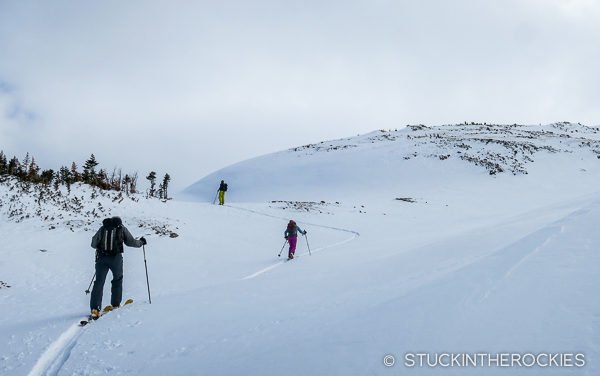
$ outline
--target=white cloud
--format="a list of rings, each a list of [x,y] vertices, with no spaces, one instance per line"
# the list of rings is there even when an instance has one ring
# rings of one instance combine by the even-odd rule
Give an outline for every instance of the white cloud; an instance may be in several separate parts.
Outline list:
[[[93,151],[104,163],[144,171],[152,168],[169,170],[176,184],[187,184],[211,171],[245,158],[295,145],[411,123],[445,123],[469,120],[540,123],[562,120],[598,124],[598,48],[600,27],[587,16],[597,11],[597,2],[578,0],[480,2],[476,1],[378,1],[290,1],[158,2],[0,2],[0,77],[13,83],[19,94],[19,105],[37,114],[36,131],[21,148],[56,158],[62,164],[74,159],[83,160]],[[2,119],[2,135],[18,143],[26,138],[6,133],[6,119]]]

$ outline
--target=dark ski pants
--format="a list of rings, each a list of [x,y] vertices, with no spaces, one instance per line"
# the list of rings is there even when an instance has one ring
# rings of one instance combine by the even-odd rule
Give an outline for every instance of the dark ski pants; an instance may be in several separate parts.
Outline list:
[[[120,305],[122,298],[123,265],[123,258],[122,254],[118,254],[115,256],[98,256],[95,264],[96,278],[91,295],[90,304],[90,309],[101,309],[104,285],[109,268],[112,273],[113,278],[111,282],[111,303],[112,307]]]

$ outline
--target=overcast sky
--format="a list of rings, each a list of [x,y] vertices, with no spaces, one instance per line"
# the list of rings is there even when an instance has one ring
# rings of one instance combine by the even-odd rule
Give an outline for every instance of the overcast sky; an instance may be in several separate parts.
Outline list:
[[[138,171],[143,178],[150,170],[173,175],[172,188],[181,189],[211,172],[241,160],[303,144],[418,123],[433,125],[469,121],[539,124],[566,120],[594,126],[600,124],[600,0],[456,0],[272,1],[18,1],[0,0],[0,148],[11,156],[32,153],[44,168],[56,168],[74,161],[81,165],[93,152],[103,168],[121,167],[126,171]]]

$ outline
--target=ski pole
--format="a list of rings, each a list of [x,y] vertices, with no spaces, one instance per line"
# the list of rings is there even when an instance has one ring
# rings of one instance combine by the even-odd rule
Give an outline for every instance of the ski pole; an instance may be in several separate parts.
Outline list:
[[[143,245],[144,263],[145,263],[146,275],[148,291],[149,298],[149,302],[151,305],[151,298],[149,284],[148,275],[147,264],[145,250],[145,245]]]
[[[213,206],[216,202],[216,200],[219,192],[218,190],[213,200],[213,204],[212,202]]]
[[[310,257],[311,255],[310,247],[308,241],[307,236],[308,235],[304,234],[307,244],[307,245],[309,252]]]
[[[89,285],[87,290],[85,290],[86,295],[90,293],[90,289],[95,278],[96,274],[96,272],[95,272]]]
[[[282,248],[279,254],[278,253],[278,257],[280,257],[283,250],[288,241],[287,239],[286,239],[283,246],[282,247]]]

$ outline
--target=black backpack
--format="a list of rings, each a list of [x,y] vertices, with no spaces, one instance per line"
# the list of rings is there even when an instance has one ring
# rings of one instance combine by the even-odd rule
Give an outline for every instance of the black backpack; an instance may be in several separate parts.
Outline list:
[[[124,239],[121,219],[117,217],[103,219],[103,223],[100,243],[97,249],[99,254],[105,256],[114,256],[119,253],[123,253],[123,243]]]

